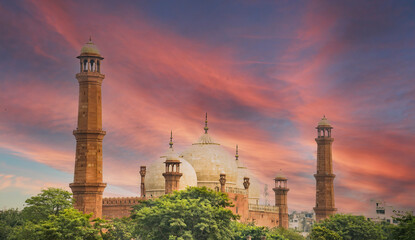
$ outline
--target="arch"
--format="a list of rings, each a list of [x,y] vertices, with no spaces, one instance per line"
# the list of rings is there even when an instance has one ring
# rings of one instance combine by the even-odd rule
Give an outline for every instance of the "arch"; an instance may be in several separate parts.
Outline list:
[[[95,72],[95,62],[92,58],[90,61],[90,71]]]
[[[83,70],[84,72],[88,71],[88,60],[86,59],[84,59],[83,64]]]

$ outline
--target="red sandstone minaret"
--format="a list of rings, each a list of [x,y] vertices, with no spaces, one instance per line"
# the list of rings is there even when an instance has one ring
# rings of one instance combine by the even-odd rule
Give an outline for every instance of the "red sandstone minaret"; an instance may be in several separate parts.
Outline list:
[[[103,181],[103,173],[102,142],[106,132],[102,130],[102,115],[101,92],[101,85],[105,75],[101,73],[101,61],[103,60],[98,49],[91,40],[82,47],[80,56],[76,57],[80,60],[80,73],[75,75],[79,83],[79,97],[78,120],[77,129],[73,131],[76,141],[76,153],[74,175],[74,182],[70,184],[75,202],[73,207],[85,213],[93,213],[93,218],[102,217],[102,195],[106,185]]]
[[[177,154],[175,154],[173,150],[172,131],[171,133],[170,142],[169,144],[172,151],[168,153],[166,157],[165,166],[166,167],[165,172],[163,175],[165,179],[165,194],[169,194],[179,189],[179,184],[182,173],[180,173],[180,165],[181,163]]]
[[[287,181],[288,179],[282,174],[282,170],[275,178],[275,188],[274,186],[273,190],[275,193],[275,205],[280,208],[279,209],[279,227],[282,227],[288,229],[289,225],[288,209],[287,200],[287,194],[289,190],[287,186]]]
[[[334,181],[335,175],[333,174],[332,159],[332,143],[334,140],[331,136],[331,130],[333,129],[327,120],[328,119],[324,116],[318,124],[316,128],[319,136],[315,139],[317,143],[317,172],[314,176],[316,180],[316,205],[314,209],[316,216],[316,220],[317,222],[326,218],[336,213],[337,209],[335,209],[333,179]]]

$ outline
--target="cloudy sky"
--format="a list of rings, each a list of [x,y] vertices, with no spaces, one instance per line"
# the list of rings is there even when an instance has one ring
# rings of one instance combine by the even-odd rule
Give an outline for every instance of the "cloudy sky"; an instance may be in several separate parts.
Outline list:
[[[175,149],[181,152],[203,133],[204,113],[209,112],[209,133],[230,152],[239,144],[240,158],[259,178],[262,183],[271,186],[273,176],[282,168],[289,179],[289,209],[311,210],[315,203],[316,124],[325,113],[334,128],[333,159],[334,163],[336,204],[341,212],[363,212],[370,199],[382,199],[395,206],[415,209],[415,16],[415,4],[409,1],[343,1],[258,1],[40,1],[0,1],[0,207],[21,207],[26,198],[49,186],[68,188],[73,179],[75,139],[71,131],[76,128],[78,85],[75,75],[79,70],[78,54],[90,35],[105,59],[101,69],[106,75],[103,85],[103,124],[107,134],[104,140],[104,181],[108,183],[105,196],[133,196],[139,193],[139,165],[147,165],[164,153],[168,145],[170,130],[174,131]]]

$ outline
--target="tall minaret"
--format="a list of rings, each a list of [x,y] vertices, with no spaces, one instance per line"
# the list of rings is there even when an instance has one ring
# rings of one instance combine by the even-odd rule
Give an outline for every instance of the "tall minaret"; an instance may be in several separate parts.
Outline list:
[[[275,205],[280,208],[279,209],[279,227],[282,227],[288,229],[289,225],[288,207],[287,196],[289,189],[287,185],[287,181],[288,179],[283,175],[281,169],[280,172],[275,178],[275,188],[274,186],[273,190],[275,193]]]
[[[316,180],[316,205],[314,209],[316,216],[316,220],[317,222],[326,218],[336,213],[337,209],[335,209],[333,179],[334,181],[335,175],[333,174],[332,159],[332,143],[334,140],[331,136],[331,132],[332,128],[328,121],[325,115],[318,124],[316,128],[319,136],[315,139],[317,143],[317,172],[314,176]]]
[[[101,74],[101,61],[103,60],[98,49],[91,40],[82,47],[80,56],[76,57],[80,60],[80,73],[75,75],[79,83],[79,101],[77,129],[73,131],[76,141],[76,152],[74,176],[74,182],[69,185],[72,190],[75,202],[73,207],[85,213],[93,213],[93,218],[102,217],[102,195],[107,183],[103,183],[103,173],[102,142],[106,132],[102,130],[102,115],[101,92],[101,85],[105,75]]]

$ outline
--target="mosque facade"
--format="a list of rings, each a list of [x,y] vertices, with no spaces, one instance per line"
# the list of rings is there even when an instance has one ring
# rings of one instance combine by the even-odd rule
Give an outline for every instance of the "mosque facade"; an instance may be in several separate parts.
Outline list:
[[[74,182],[70,184],[73,194],[76,208],[86,213],[93,213],[93,217],[118,218],[130,215],[132,207],[144,199],[156,198],[177,190],[182,190],[189,186],[205,187],[226,193],[235,206],[229,208],[235,213],[241,216],[240,221],[245,222],[253,222],[261,226],[288,228],[288,205],[287,196],[289,189],[287,185],[288,179],[280,173],[274,178],[275,205],[271,206],[259,204],[260,186],[256,178],[240,160],[237,145],[235,156],[226,151],[209,133],[207,113],[205,120],[204,133],[190,146],[181,153],[174,151],[172,133],[167,151],[148,166],[141,166],[139,171],[141,179],[140,196],[116,198],[103,198],[103,192],[106,186],[103,182],[103,173],[102,142],[106,132],[102,128],[101,86],[105,75],[101,73],[101,63],[103,59],[97,47],[90,41],[82,47],[80,56],[76,57],[80,60],[80,71],[76,76],[79,83],[79,100],[77,129],[73,133],[76,139],[76,152],[74,176]],[[331,166],[331,129],[326,119],[323,126],[317,127],[319,136],[316,140],[320,149],[318,170],[315,176],[317,181],[317,201],[315,210],[318,216],[326,217],[334,211],[334,199],[329,201],[334,195],[332,190],[333,174],[327,171]],[[330,156],[330,166],[327,161],[326,156]],[[324,133],[320,140],[320,132]],[[326,139],[325,132],[330,137]]]

